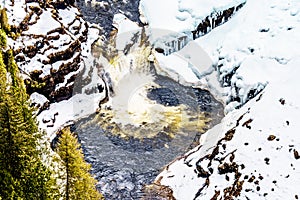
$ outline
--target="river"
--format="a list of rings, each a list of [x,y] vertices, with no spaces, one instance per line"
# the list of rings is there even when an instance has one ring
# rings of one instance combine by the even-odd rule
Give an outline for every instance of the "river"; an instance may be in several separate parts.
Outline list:
[[[152,182],[164,166],[197,145],[202,133],[216,124],[223,118],[223,105],[219,102],[206,90],[184,86],[169,78],[157,74],[153,63],[146,63],[144,72],[149,79],[143,77],[142,87],[133,94],[129,86],[134,84],[141,80],[141,73],[136,77],[132,71],[128,79],[120,85],[119,91],[125,91],[121,86],[125,86],[131,97],[127,102],[126,109],[131,112],[123,112],[124,104],[117,105],[111,109],[102,109],[99,114],[94,114],[75,123],[71,130],[77,133],[87,161],[92,164],[92,172],[98,181],[98,188],[107,199],[142,199],[145,195],[143,187]],[[104,33],[107,37],[111,29],[113,15],[121,10],[133,21],[139,22],[138,17],[138,1],[133,0],[126,4],[122,1],[106,1],[109,5],[104,8],[91,3],[77,2],[86,20],[98,24],[104,28]],[[138,104],[140,93],[144,93],[142,104]],[[117,93],[114,99],[118,99]],[[117,92],[119,88],[114,88]],[[148,113],[147,118],[144,113]]]

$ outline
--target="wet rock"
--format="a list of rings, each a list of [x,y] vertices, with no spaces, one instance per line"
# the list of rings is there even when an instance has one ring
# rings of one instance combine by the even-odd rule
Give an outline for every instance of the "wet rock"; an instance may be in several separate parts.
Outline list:
[[[251,124],[253,120],[254,119],[250,119],[248,120],[242,124],[242,127],[247,127],[245,128],[251,129],[250,123]]]
[[[144,200],[175,200],[175,198],[173,196],[173,192],[169,187],[155,183],[150,185],[149,185],[145,187],[144,192],[145,193],[141,199]]]
[[[206,171],[198,164],[197,163],[196,168],[198,172],[198,177],[206,178],[210,176],[210,173]]]
[[[228,21],[229,18],[237,11],[244,6],[244,3],[242,3],[235,7],[231,7],[222,11],[215,11],[208,16],[200,22],[197,26],[195,30],[191,30],[192,35],[194,40],[205,34],[206,34],[211,30],[220,25]]]
[[[279,103],[280,101],[281,105],[285,105],[286,101],[285,103],[285,99],[281,98],[280,97]]]

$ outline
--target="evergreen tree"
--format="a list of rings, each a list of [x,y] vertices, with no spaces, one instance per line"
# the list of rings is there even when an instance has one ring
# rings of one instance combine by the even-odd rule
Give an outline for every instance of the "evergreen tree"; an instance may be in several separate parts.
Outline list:
[[[63,178],[65,182],[65,186],[64,197],[65,200],[83,200],[81,199],[90,200],[94,200],[103,199],[102,195],[97,191],[95,186],[97,181],[91,176],[89,172],[91,168],[91,166],[85,162],[83,153],[77,140],[75,136],[71,133],[69,129],[63,130],[57,148],[57,152],[60,157],[64,167],[64,172]]]
[[[7,39],[5,31],[2,29],[0,29],[0,46],[1,48],[5,48],[7,44]]]
[[[11,32],[10,31],[10,25],[8,23],[8,19],[6,11],[6,9],[4,8],[0,10],[0,19],[1,29],[2,29],[7,33]]]
[[[10,141],[6,141],[4,139],[4,132],[3,130],[7,131],[7,128],[3,122],[6,121],[6,102],[5,104],[7,97],[6,93],[7,87],[7,83],[6,85],[7,80],[6,75],[7,73],[3,58],[2,51],[0,53],[0,188],[0,197],[3,196],[3,197],[14,196],[13,194],[14,188],[14,182],[13,178],[3,164],[4,160],[7,159],[7,156],[3,156],[4,150],[3,148],[6,148],[7,145],[9,145]],[[4,142],[7,142],[5,146]]]
[[[17,65],[14,61],[13,53],[10,49],[3,60],[3,52],[0,53],[0,197],[3,199],[26,199],[31,200],[54,199],[54,183],[51,177],[50,170],[42,163],[41,158],[42,153],[39,149],[39,141],[42,135],[39,133],[35,118],[32,115],[32,110],[29,106],[28,99],[23,81],[20,77]],[[5,65],[4,60],[8,63]]]

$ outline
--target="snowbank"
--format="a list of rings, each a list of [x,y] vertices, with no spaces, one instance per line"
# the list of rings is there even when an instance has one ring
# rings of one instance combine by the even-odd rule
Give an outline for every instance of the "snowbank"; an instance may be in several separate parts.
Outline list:
[[[296,186],[300,184],[299,164],[300,138],[298,132],[300,125],[299,118],[300,94],[298,89],[299,81],[298,77],[300,72],[299,67],[300,63],[299,40],[300,28],[299,24],[300,16],[297,11],[300,7],[299,1],[291,1],[249,0],[242,10],[224,25],[215,29],[210,33],[196,41],[200,45],[212,56],[213,62],[217,62],[216,69],[219,75],[219,79],[228,98],[227,114],[220,124],[205,133],[201,139],[201,145],[166,167],[161,174],[157,177],[156,182],[170,187],[176,199],[209,199],[214,198],[219,199],[227,197],[239,199],[298,199],[300,194]],[[236,107],[240,109],[231,110]]]
[[[282,79],[270,83],[262,93],[261,95],[250,101],[241,109],[230,112],[223,120],[221,124],[208,131],[201,139],[201,145],[193,150],[192,153],[170,165],[158,176],[158,180],[162,175],[161,184],[169,186],[173,189],[174,195],[176,199],[193,199],[196,195],[200,188],[203,188],[197,199],[209,199],[213,197],[217,191],[220,191],[219,197],[226,195],[224,191],[225,188],[233,187],[238,180],[242,186],[238,199],[259,199],[263,197],[266,199],[293,199],[296,195],[300,195],[296,185],[300,184],[299,173],[300,164],[298,155],[300,143],[300,137],[298,133],[300,126],[299,119],[300,115],[299,108],[300,104],[297,77],[300,72],[298,67],[300,63],[300,59],[296,59],[289,63],[281,74],[276,75]],[[233,170],[225,168],[226,173],[222,171],[226,163],[230,166],[236,165]],[[229,138],[230,131],[232,131],[232,139]],[[236,176],[237,172],[241,174]],[[207,174],[203,175],[205,171]]]
[[[147,21],[149,25],[152,29],[161,29],[173,31],[178,33],[183,32],[189,32],[197,27],[197,26],[201,20],[215,12],[222,11],[226,9],[240,4],[245,2],[245,0],[213,0],[215,1],[207,0],[187,0],[183,1],[179,0],[166,0],[162,1],[158,0],[140,0],[140,11],[143,17],[142,21]]]
[[[117,29],[116,48],[116,49],[121,50],[122,50],[130,43],[129,38],[132,38],[134,34],[135,34],[139,33],[141,29],[138,25],[138,24],[130,20],[125,16],[122,14],[115,14],[114,17],[113,22],[113,26]]]

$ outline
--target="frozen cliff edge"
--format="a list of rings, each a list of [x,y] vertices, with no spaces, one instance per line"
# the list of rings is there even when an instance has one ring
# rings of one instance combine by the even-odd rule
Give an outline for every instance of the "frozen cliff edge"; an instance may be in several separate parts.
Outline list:
[[[249,0],[241,11],[225,24],[213,30],[208,34],[195,41],[210,55],[215,65],[215,72],[203,78],[207,80],[217,79],[220,86],[215,86],[223,98],[226,105],[227,114],[221,123],[204,134],[200,140],[201,145],[192,150],[168,165],[156,179],[155,184],[169,187],[176,199],[222,199],[226,198],[243,199],[298,199],[300,195],[295,186],[299,184],[299,145],[299,108],[300,104],[298,86],[299,67],[300,63],[299,50],[300,17],[299,13],[300,5],[298,1],[279,1],[275,2],[268,0],[259,1],[255,0]]]

